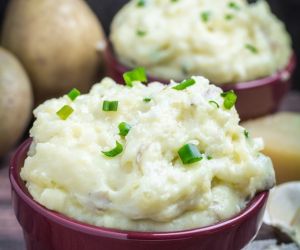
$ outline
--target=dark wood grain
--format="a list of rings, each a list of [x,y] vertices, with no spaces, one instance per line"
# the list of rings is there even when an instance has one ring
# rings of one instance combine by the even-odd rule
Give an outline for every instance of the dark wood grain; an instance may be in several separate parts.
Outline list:
[[[8,177],[8,168],[9,156],[5,157],[7,158],[1,160],[0,165],[0,250],[25,250],[25,247],[23,239],[21,227],[19,225],[14,215],[13,211],[11,207],[10,190],[10,185]]]
[[[11,157],[11,153],[4,158],[0,160],[0,250],[25,250],[25,246],[23,240],[22,231],[17,221],[14,216],[10,201],[10,186],[8,176],[8,170],[9,158]],[[282,104],[280,110],[287,110],[300,112],[300,92],[291,92],[285,99]],[[264,225],[261,229],[256,239],[267,239],[276,237],[275,231],[269,227]]]

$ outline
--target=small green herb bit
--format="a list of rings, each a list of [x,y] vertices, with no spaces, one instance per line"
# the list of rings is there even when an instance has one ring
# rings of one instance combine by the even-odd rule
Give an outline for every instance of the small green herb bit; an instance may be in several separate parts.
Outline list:
[[[127,86],[132,87],[133,87],[133,83],[134,81],[147,82],[147,78],[145,68],[141,67],[137,67],[131,71],[126,72],[123,74],[123,78]]]
[[[219,108],[219,104],[215,101],[211,100],[208,102],[212,105],[216,106],[216,108]]]
[[[125,122],[121,122],[118,126],[119,130],[119,135],[122,136],[126,136],[130,130],[131,129],[131,125]]]
[[[225,92],[221,93],[221,97],[222,96],[224,100],[223,104],[224,108],[229,110],[235,105],[237,98],[237,97],[233,90],[232,90]]]
[[[153,99],[149,98],[144,98],[143,101],[146,102],[146,103],[151,101]]]
[[[190,78],[190,79],[185,80],[180,83],[177,85],[171,88],[178,90],[183,90],[190,86],[194,85],[196,82],[195,80]]]
[[[117,111],[118,109],[118,101],[104,101],[102,106],[102,110],[105,111]]]
[[[178,155],[179,155],[181,159],[183,164],[191,164],[199,161],[203,158],[196,145],[192,144],[185,144],[185,145],[181,147],[178,151]]]
[[[135,5],[138,7],[144,7],[146,3],[145,0],[138,0],[137,4]]]
[[[147,33],[146,31],[141,30],[137,30],[136,34],[141,37],[145,36]]]
[[[225,17],[226,20],[232,20],[234,17],[234,15],[230,14],[226,14]]]
[[[73,109],[73,108],[68,105],[64,105],[61,109],[56,112],[56,114],[61,118],[59,119],[65,120],[72,114],[74,110]]]
[[[117,141],[116,140],[116,144],[115,148],[112,149],[108,151],[102,151],[103,154],[108,157],[114,157],[120,154],[123,150],[123,146]]]
[[[249,138],[249,132],[246,130],[244,130],[244,134],[246,138]]]
[[[79,90],[75,88],[74,88],[67,94],[71,101],[73,101],[81,94]]]
[[[205,11],[201,13],[201,18],[203,22],[208,22],[211,15],[212,14],[208,11]]]
[[[175,3],[179,1],[180,0],[171,0],[171,2]]]
[[[240,10],[240,6],[234,2],[229,2],[228,5],[229,8],[236,10]]]
[[[253,54],[257,54],[258,53],[258,49],[254,46],[250,44],[246,44],[245,47],[247,49],[253,53]]]
[[[213,159],[213,157],[209,155],[207,156],[207,160],[209,160]]]

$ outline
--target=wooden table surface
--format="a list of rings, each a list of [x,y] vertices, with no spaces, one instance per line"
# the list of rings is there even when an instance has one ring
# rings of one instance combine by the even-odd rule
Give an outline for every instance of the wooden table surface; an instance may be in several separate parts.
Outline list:
[[[13,211],[11,207],[10,198],[10,184],[8,178],[8,163],[12,153],[7,155],[7,156],[0,160],[0,250],[25,250],[25,247],[22,234],[22,231],[14,215]],[[283,102],[281,106],[280,110],[284,110],[295,111],[300,112],[300,92],[290,92]],[[262,239],[275,238],[274,233],[268,226],[263,226],[258,234],[257,239]]]

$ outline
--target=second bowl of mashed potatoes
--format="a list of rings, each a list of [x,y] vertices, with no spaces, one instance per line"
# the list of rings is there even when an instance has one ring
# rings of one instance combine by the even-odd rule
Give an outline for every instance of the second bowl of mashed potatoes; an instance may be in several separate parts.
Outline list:
[[[237,108],[242,118],[247,119],[269,113],[275,110],[289,86],[289,79],[294,67],[294,60],[291,45],[291,39],[282,22],[273,15],[266,1],[260,1],[250,4],[245,0],[228,1],[220,0],[205,0],[201,1],[189,0],[179,1],[163,0],[132,0],[119,11],[113,20],[110,37],[113,53],[108,54],[109,74],[117,80],[121,80],[122,73],[130,68],[141,66],[145,67],[150,76],[163,82],[170,78],[180,81],[193,75],[203,75],[212,82],[227,90],[229,84],[231,89],[236,89],[237,94],[242,96],[237,104]],[[249,111],[250,101],[255,99],[262,101]],[[235,88],[235,83],[248,83]],[[260,96],[259,88],[263,89]],[[271,93],[276,91],[276,95]]]

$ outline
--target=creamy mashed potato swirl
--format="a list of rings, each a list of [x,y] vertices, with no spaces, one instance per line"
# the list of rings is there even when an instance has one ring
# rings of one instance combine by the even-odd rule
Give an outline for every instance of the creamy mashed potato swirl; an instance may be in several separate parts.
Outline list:
[[[286,66],[291,55],[291,43],[290,38],[282,22],[273,15],[266,1],[259,1],[253,4],[248,4],[246,0],[179,0],[175,1],[169,0],[132,0],[120,10],[114,19],[111,28],[111,39],[114,50],[120,62],[129,67],[144,66],[150,75],[164,79],[172,78],[176,80],[181,80],[192,75],[203,75],[215,84],[231,83],[251,80],[271,75],[278,70],[282,69]]]
[[[20,174],[34,199],[48,208],[85,222],[101,226],[142,231],[168,231],[199,227],[215,223],[233,216],[246,206],[247,200],[259,191],[270,188],[274,183],[274,173],[271,160],[259,152],[263,146],[262,140],[247,137],[244,128],[239,125],[239,117],[234,107],[227,109],[223,106],[224,99],[220,88],[209,84],[207,79],[200,77],[193,77],[195,84],[181,91],[172,88],[176,83],[172,82],[169,86],[156,82],[146,85],[136,82],[132,88],[117,84],[108,77],[99,84],[94,85],[89,94],[82,95],[72,102],[67,96],[47,101],[34,110],[36,119],[30,132],[33,142]],[[202,152],[203,160],[185,166],[178,155],[178,149],[188,143],[192,143]],[[118,110],[114,112],[106,112],[102,110],[102,103],[106,100],[118,100]],[[55,114],[64,105],[70,105],[75,111],[64,121]],[[101,153],[115,147],[116,141],[123,145],[123,152],[116,156],[110,158]],[[129,133],[124,137],[120,137],[118,126],[122,121],[132,125]],[[150,102],[145,102],[144,98],[151,98]]]

